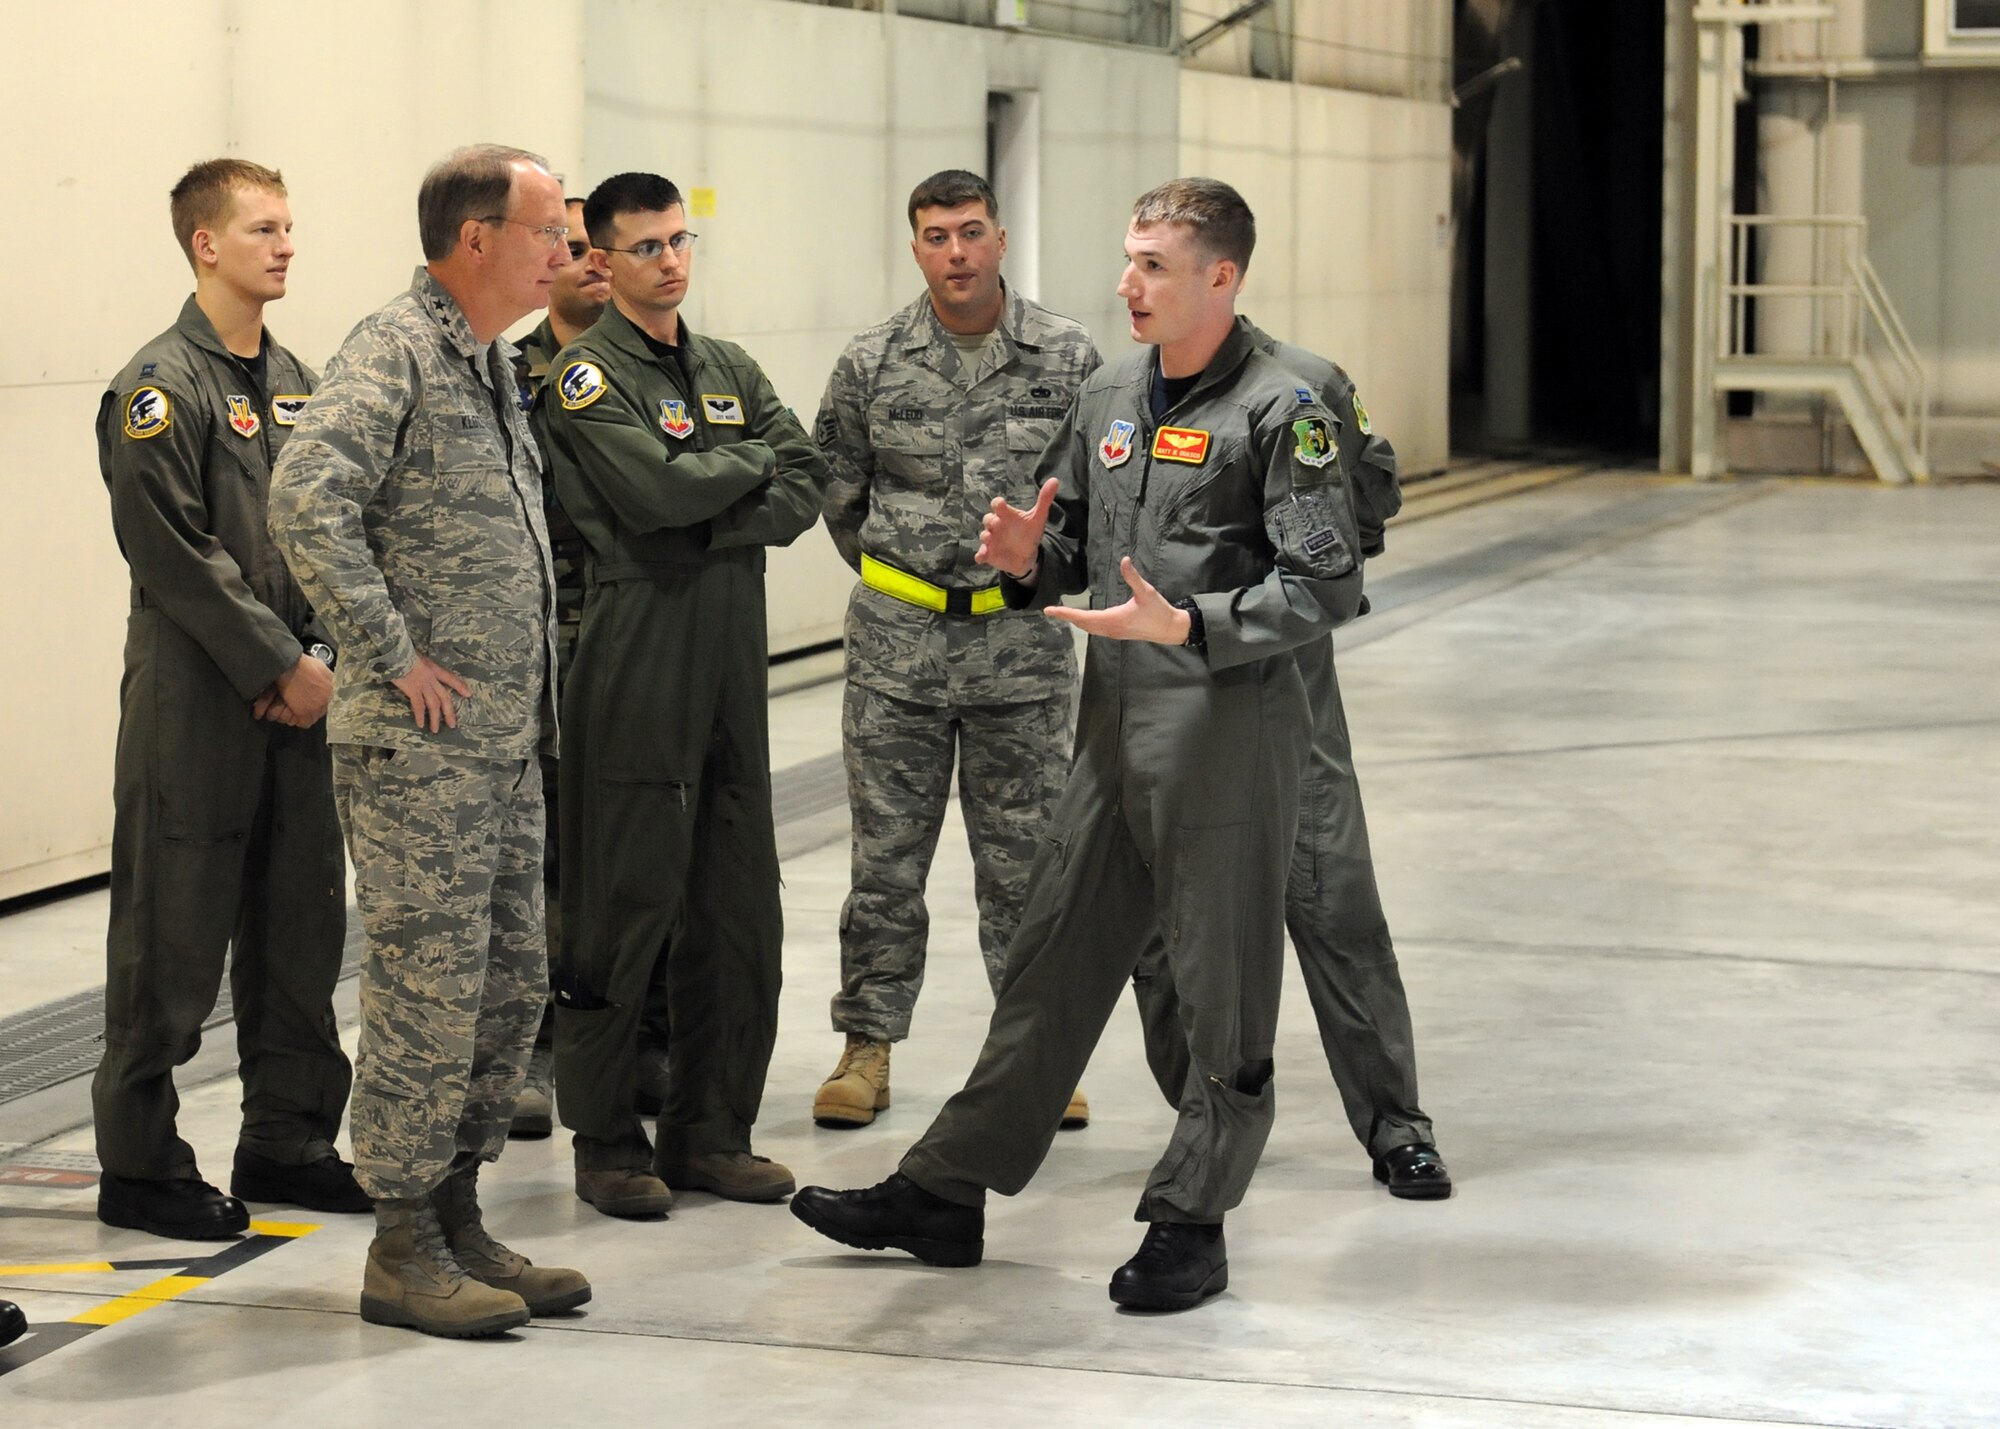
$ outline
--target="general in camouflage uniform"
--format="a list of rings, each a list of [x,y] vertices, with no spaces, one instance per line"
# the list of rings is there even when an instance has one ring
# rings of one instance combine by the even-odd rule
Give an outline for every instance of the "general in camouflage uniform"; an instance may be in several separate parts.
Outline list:
[[[363,1319],[453,1336],[491,1333],[590,1294],[575,1272],[533,1269],[481,1230],[472,1187],[479,1165],[500,1154],[548,990],[541,872],[544,826],[539,751],[556,740],[553,586],[538,456],[516,393],[511,348],[497,332],[539,303],[565,233],[560,186],[531,154],[486,145],[450,156],[427,175],[418,202],[426,259],[407,292],[358,324],[336,356],[273,476],[270,525],[300,581],[341,640],[330,722],[337,793],[367,939],[360,992],[361,1034],[351,1125],[359,1177],[379,1204],[361,1303]]]
[[[846,614],[843,748],[852,817],[852,888],[840,918],[841,988],[832,1001],[832,1026],[848,1038],[840,1063],[814,1098],[814,1119],[829,1127],[867,1124],[888,1101],[888,1045],[907,1037],[924,973],[929,919],[923,895],[958,761],[960,804],[974,860],[980,948],[989,982],[997,994],[1039,836],[1048,824],[1069,758],[1076,659],[1070,633],[1036,614],[1004,609],[995,571],[972,563],[980,520],[996,498],[1032,501],[1034,465],[1081,383],[1101,361],[1086,329],[1004,288],[998,271],[1005,240],[985,181],[963,171],[946,171],[920,183],[910,200],[913,245],[930,289],[888,320],[856,336],[838,360],[823,397],[814,433],[835,471],[824,518],[839,551],[861,576]],[[1088,1115],[1080,1094],[1070,1111],[1075,1124]]]
[[[1418,1105],[1413,1033],[1408,1004],[1377,887],[1330,636],[1294,651],[1313,712],[1313,737],[1302,789],[1299,830],[1286,891],[1286,920],[1329,1065],[1354,1133],[1374,1161],[1375,1173],[1399,1197],[1434,1200],[1451,1194],[1449,1172],[1435,1149],[1431,1122]],[[1338,464],[1356,514],[1361,554],[1371,558],[1384,550],[1384,525],[1401,505],[1394,449],[1372,426],[1348,375],[1336,365],[1302,348],[1276,341],[1241,317],[1238,322],[1257,349],[1279,360],[1334,417]],[[1163,946],[1157,939],[1135,973],[1134,988],[1144,1024],[1148,1061],[1165,1096],[1177,1103],[1189,1063],[1180,1005]]]

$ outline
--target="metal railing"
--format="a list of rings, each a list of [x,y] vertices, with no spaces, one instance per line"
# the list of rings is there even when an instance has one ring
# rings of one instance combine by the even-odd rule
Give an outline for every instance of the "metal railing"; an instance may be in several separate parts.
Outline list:
[[[1721,293],[1724,309],[1718,331],[1722,360],[1750,358],[1837,360],[1862,368],[1881,388],[1919,460],[1928,463],[1929,387],[1920,356],[1867,255],[1867,220],[1855,215],[1729,215],[1729,279]],[[1805,281],[1766,282],[1755,277],[1778,262],[1807,274]],[[1802,239],[1811,246],[1805,256],[1775,251],[1788,236]],[[1802,324],[1794,315],[1800,304],[1806,305]]]

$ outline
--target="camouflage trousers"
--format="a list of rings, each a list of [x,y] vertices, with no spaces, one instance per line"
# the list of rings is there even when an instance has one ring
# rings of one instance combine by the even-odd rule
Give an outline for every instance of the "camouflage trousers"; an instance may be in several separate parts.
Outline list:
[[[1354,1134],[1372,1156],[1381,1156],[1400,1145],[1434,1141],[1432,1123],[1419,1106],[1411,1015],[1377,885],[1330,640],[1320,640],[1296,653],[1313,712],[1313,739],[1301,791],[1300,819],[1286,887],[1285,917],[1328,1064]],[[1150,1069],[1169,1103],[1178,1103],[1190,1063],[1179,999],[1161,941],[1155,935],[1133,978]]]
[[[834,1030],[894,1042],[907,1036],[924,975],[929,919],[924,890],[948,803],[956,754],[961,809],[973,857],[980,948],[990,986],[998,993],[1012,938],[1027,900],[1028,877],[1041,836],[1048,827],[1070,759],[1072,736],[1071,691],[1030,703],[934,707],[908,702],[849,681],[843,703],[843,747],[852,817],[852,887],[839,919],[843,982],[831,1005]]]
[[[360,987],[360,1037],[350,1121],[358,1180],[376,1199],[410,1199],[424,1195],[455,1170],[499,1156],[548,989],[541,875],[544,821],[540,766],[536,760],[489,760],[405,749],[335,745],[334,787],[356,877],[356,898],[366,935]]]

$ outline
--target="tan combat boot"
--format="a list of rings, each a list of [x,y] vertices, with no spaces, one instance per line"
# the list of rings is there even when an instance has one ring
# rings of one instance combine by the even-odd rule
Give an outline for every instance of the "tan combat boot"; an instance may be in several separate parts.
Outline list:
[[[508,1133],[510,1139],[541,1139],[550,1136],[553,1130],[553,1099],[552,1051],[537,1046],[532,1053],[524,1082],[517,1096]]]
[[[369,1323],[408,1328],[449,1339],[494,1335],[527,1323],[530,1311],[520,1295],[473,1280],[447,1247],[434,1207],[427,1199],[376,1201],[377,1234],[368,1251],[360,1309],[362,1319]]]
[[[1064,1129],[1077,1129],[1089,1125],[1090,1111],[1087,1095],[1079,1085],[1074,1091],[1061,1119],[1060,1126]]]
[[[531,1315],[540,1316],[573,1309],[591,1300],[591,1285],[581,1273],[571,1269],[540,1267],[492,1238],[485,1230],[476,1192],[477,1166],[450,1175],[432,1194],[432,1202],[451,1252],[473,1279],[496,1290],[509,1291],[520,1297]]]
[[[852,1127],[866,1125],[891,1104],[889,1081],[890,1043],[848,1033],[845,1049],[832,1075],[820,1086],[812,1104],[815,1123],[828,1127]]]

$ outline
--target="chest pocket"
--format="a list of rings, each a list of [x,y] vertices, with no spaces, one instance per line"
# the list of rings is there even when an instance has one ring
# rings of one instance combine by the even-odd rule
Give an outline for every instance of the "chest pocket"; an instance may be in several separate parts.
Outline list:
[[[480,494],[498,497],[507,486],[508,457],[492,414],[456,409],[432,412],[431,423],[434,468],[440,495],[460,498]]]
[[[945,469],[946,445],[944,421],[930,410],[910,402],[884,398],[871,405],[869,413],[869,432],[879,475],[886,476],[898,488],[927,495],[942,495],[948,483]]]

